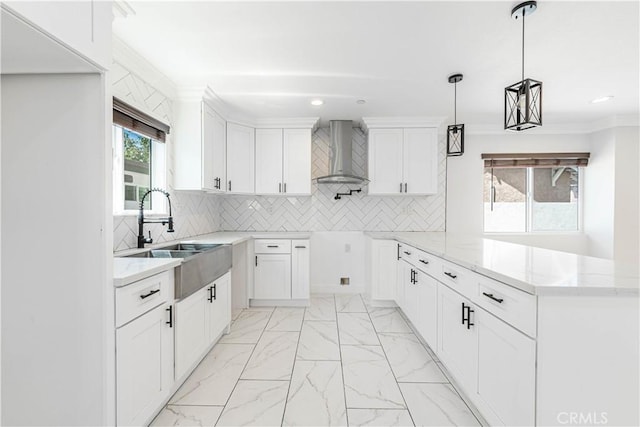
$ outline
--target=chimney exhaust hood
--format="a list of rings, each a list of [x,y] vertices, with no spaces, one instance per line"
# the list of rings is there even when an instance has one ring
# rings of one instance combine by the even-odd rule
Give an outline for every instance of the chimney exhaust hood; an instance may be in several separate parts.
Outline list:
[[[367,184],[369,179],[355,175],[353,171],[352,154],[352,137],[353,139],[352,121],[348,120],[331,120],[330,124],[330,166],[329,175],[316,178],[314,182],[318,184]]]

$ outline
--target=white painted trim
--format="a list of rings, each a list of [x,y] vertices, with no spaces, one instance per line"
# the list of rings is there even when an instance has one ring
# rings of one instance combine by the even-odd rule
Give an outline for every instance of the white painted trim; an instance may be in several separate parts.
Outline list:
[[[325,285],[311,284],[311,294],[320,293],[324,294],[328,293],[343,294],[352,294],[365,293],[365,286],[344,285],[346,286],[336,285]]]
[[[363,130],[367,131],[368,129],[381,128],[411,128],[436,127],[440,127],[446,118],[445,116],[422,117],[416,117],[407,116],[403,117],[363,117],[361,122]]]
[[[255,127],[258,128],[271,129],[275,128],[302,129],[310,129],[315,130],[319,122],[319,117],[302,117],[298,118],[271,118],[255,119]]]
[[[175,99],[177,91],[175,83],[155,67],[138,52],[125,43],[125,42],[114,34],[112,42],[113,57],[113,61],[121,64],[127,69],[155,88],[171,100]]]
[[[276,299],[270,300],[272,299],[263,300],[265,299],[250,299],[249,303],[249,307],[271,307],[275,306],[292,307],[307,307],[311,305],[309,299],[298,299],[292,300]]]

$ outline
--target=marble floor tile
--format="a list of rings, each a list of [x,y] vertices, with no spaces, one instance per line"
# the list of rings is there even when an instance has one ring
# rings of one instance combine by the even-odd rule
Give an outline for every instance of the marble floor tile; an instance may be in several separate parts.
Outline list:
[[[283,425],[292,426],[347,426],[347,421],[341,365],[340,361],[297,361],[293,373],[285,411]]]
[[[276,307],[274,306],[251,306],[249,307],[244,309],[244,310],[249,311],[265,311],[272,312],[274,311]]]
[[[265,330],[268,331],[300,331],[305,311],[305,308],[299,308],[278,307],[274,311],[268,324]]]
[[[224,343],[241,343],[256,344],[270,318],[272,312],[259,310],[245,309],[231,325],[231,332],[228,334],[223,336],[219,342]]]
[[[380,333],[378,335],[394,374],[398,382],[426,382],[447,383],[447,379],[425,348],[414,334],[394,333]]]
[[[341,348],[347,408],[378,408],[405,409],[405,404],[390,367],[380,346],[357,346],[343,345]]]
[[[240,380],[230,398],[216,425],[221,426],[280,426],[282,420],[289,383],[288,381],[254,381]]]
[[[217,420],[223,410],[223,406],[189,406],[167,405],[153,421],[149,426],[196,426],[211,427],[215,426]]]
[[[279,332],[270,331],[264,332],[258,343],[241,376],[242,379],[257,380],[290,380],[293,367],[299,335],[299,332]]]
[[[335,302],[333,296],[329,297],[316,297],[312,296],[310,300],[310,306],[306,308],[305,320],[315,320],[336,321],[336,313]]]
[[[415,426],[408,411],[404,409],[348,409],[349,426],[399,426],[404,427]]]
[[[340,360],[340,352],[338,340],[337,322],[333,321],[305,321],[303,324],[297,351],[297,360]]]
[[[335,296],[336,308],[337,312],[353,312],[366,313],[367,311],[364,304],[360,294],[336,294]]]
[[[480,425],[478,421],[464,402],[450,384],[420,383],[401,383],[400,387],[407,404],[409,410],[416,425],[431,426],[476,426]]]
[[[241,313],[242,313],[243,309],[241,308],[233,308],[232,310],[232,314],[231,319],[232,321],[236,320]]]
[[[338,313],[338,328],[341,345],[380,345],[378,338],[370,319],[368,313]]]
[[[378,333],[383,332],[412,333],[412,331],[397,309],[393,308],[386,308],[382,309],[376,309],[370,313],[372,323]]]
[[[203,360],[170,400],[170,404],[183,405],[224,405],[228,399],[254,348],[254,344],[217,344]]]

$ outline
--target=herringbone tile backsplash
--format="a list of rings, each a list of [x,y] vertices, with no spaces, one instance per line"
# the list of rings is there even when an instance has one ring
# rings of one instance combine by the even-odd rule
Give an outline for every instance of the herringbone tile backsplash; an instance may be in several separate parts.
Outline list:
[[[431,196],[408,197],[398,196],[393,197],[371,196],[366,195],[366,188],[360,193],[334,200],[335,193],[359,187],[351,185],[312,185],[312,196],[303,197],[223,196],[221,205],[222,209],[222,219],[221,228],[225,230],[270,231],[354,231],[365,230],[388,231],[445,231],[445,142],[440,141],[438,194]],[[322,128],[314,133],[312,151],[312,177],[316,177],[328,174],[329,166],[329,139],[328,128]],[[355,128],[353,150],[354,172],[361,173],[366,170],[366,151],[365,136],[361,130]]]

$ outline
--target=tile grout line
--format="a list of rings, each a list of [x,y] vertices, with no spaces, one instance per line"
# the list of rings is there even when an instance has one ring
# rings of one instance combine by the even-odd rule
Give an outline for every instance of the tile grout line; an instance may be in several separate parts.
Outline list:
[[[340,337],[339,324],[337,308],[335,305],[335,293],[334,296],[334,307],[336,310],[336,329],[338,342],[338,346],[340,357],[340,362],[341,372],[343,384],[343,393],[345,408],[345,415],[347,426],[349,426],[348,406],[346,396],[346,383],[344,377],[344,369],[342,351],[342,347]]]
[[[283,412],[280,425],[283,426],[287,407],[288,403],[288,399],[291,387],[293,376],[295,369],[297,361],[297,356],[301,335],[302,330],[306,316],[307,308],[305,307],[301,324],[300,325],[300,329],[298,332],[298,339],[296,345],[296,349],[294,353],[294,359],[289,380],[289,384],[285,398]]]
[[[376,336],[380,344],[380,347],[386,360],[395,381],[398,389],[405,405],[405,409],[409,415],[414,426],[416,425],[415,421],[407,403],[403,393],[397,380],[396,375],[386,353],[379,336],[379,332],[376,329],[371,318],[371,314],[367,310],[367,314],[376,334]]]
[[[247,359],[240,374],[237,379],[235,384],[224,405],[223,410],[218,417],[214,426],[216,426],[228,404],[231,397],[235,391],[242,376],[250,360],[254,353],[258,343],[262,337],[269,322],[275,311],[274,307],[257,341],[253,344],[254,346],[251,353]]]

